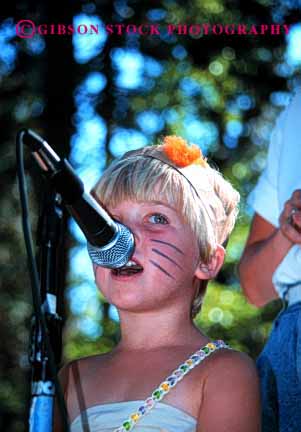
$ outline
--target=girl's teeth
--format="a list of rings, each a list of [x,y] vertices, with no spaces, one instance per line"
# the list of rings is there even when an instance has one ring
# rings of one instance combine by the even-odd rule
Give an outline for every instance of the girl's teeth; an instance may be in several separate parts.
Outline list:
[[[113,269],[113,274],[121,276],[126,275],[130,275],[138,273],[143,271],[143,268],[134,261],[132,260],[130,260],[127,264],[122,267],[117,269]]]

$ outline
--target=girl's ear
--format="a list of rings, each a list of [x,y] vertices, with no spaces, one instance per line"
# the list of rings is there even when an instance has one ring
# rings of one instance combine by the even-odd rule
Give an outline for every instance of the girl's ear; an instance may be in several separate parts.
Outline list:
[[[223,264],[225,256],[225,250],[222,245],[217,245],[215,252],[212,256],[209,262],[207,263],[200,262],[195,272],[195,276],[199,279],[202,280],[206,280],[213,279],[218,273]]]

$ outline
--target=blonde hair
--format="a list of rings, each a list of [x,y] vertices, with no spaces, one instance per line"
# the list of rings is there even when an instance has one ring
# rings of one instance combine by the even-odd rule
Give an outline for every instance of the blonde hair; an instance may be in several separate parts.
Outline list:
[[[178,210],[181,214],[185,222],[189,224],[197,239],[200,251],[201,262],[208,263],[218,244],[225,244],[234,226],[238,210],[239,194],[229,182],[225,180],[219,172],[208,165],[191,164],[183,168],[178,167],[165,156],[163,149],[163,145],[158,146],[149,146],[139,150],[128,152],[120,159],[115,161],[106,169],[98,183],[94,186],[92,193],[105,207],[109,205],[113,207],[124,200],[143,201],[149,201],[161,199]],[[194,317],[199,309],[204,290],[207,284],[202,285],[192,307],[192,313]]]

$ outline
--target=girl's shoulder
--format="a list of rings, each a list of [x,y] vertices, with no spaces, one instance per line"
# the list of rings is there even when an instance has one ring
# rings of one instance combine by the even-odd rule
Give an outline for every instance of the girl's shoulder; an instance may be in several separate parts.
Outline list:
[[[196,381],[203,385],[208,381],[223,379],[224,380],[233,374],[238,377],[240,374],[254,377],[257,377],[257,372],[254,361],[246,354],[242,352],[234,350],[222,341],[209,341],[203,346],[188,358],[186,360],[185,364],[190,361],[192,364],[191,369],[194,369],[193,374]],[[195,375],[199,374],[199,378]]]
[[[204,430],[218,430],[227,424],[227,428],[222,430],[234,430],[255,431],[259,430],[260,416],[259,380],[255,364],[251,358],[245,354],[231,349],[223,349],[213,354],[205,366],[205,374],[202,389],[202,399],[199,411],[199,423],[203,425]],[[247,418],[251,418],[254,422],[248,423]]]
[[[218,372],[223,373],[227,371],[229,372],[233,370],[237,371],[241,370],[244,372],[248,371],[256,373],[256,369],[254,361],[246,354],[231,348],[232,347],[225,347],[213,353],[211,357],[209,362],[207,362],[207,367],[210,372],[214,369],[215,374]]]
[[[60,370],[58,375],[62,386],[64,387],[74,383],[79,380],[81,376],[86,375],[90,375],[100,366],[105,363],[109,355],[107,352],[102,354],[98,354],[87,356],[72,360],[64,364]]]
[[[93,390],[99,374],[99,367],[105,362],[106,354],[98,354],[73,360],[65,364],[60,370],[58,376],[64,396],[68,412],[71,420],[72,419],[87,407],[91,405],[89,400],[93,394]]]
[[[223,348],[215,352],[208,358],[206,363],[204,362],[202,373],[203,383],[202,383],[204,391],[209,394],[216,390],[216,388],[222,389],[223,387],[228,388],[233,392],[244,386],[248,387],[250,383],[257,385],[258,383],[258,373],[254,362],[247,354],[228,348]]]

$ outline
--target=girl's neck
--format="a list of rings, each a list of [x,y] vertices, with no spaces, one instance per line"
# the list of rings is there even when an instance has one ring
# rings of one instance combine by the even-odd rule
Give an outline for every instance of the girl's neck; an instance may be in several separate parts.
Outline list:
[[[153,312],[136,314],[125,312],[120,312],[121,334],[121,340],[117,349],[119,352],[124,351],[151,351],[158,350],[170,347],[185,346],[198,347],[203,343],[205,344],[210,340],[198,330],[189,316],[184,317],[182,313],[176,314],[174,310],[172,313],[161,314],[157,314]]]

